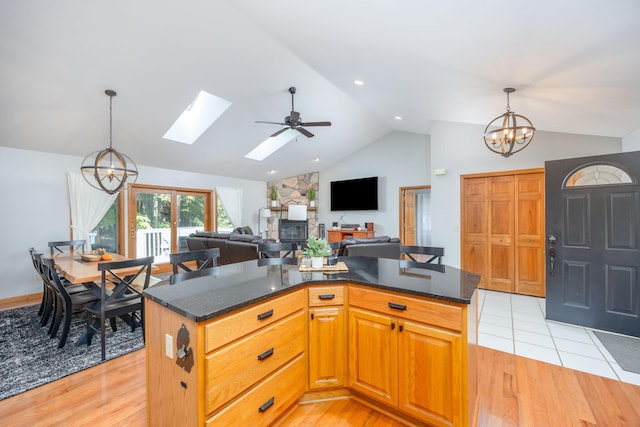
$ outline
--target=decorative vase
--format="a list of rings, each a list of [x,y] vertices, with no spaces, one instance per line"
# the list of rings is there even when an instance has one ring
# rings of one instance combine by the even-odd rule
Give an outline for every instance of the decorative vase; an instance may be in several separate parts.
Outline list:
[[[311,267],[314,269],[322,269],[323,267],[324,257],[311,257]]]
[[[277,202],[276,200],[272,200],[271,202],[271,206],[273,207],[277,207]]]
[[[315,207],[315,200],[310,200],[309,203],[310,207]]]

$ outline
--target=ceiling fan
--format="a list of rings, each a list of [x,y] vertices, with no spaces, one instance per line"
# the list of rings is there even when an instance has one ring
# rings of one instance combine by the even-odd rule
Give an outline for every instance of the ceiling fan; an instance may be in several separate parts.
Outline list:
[[[331,126],[331,122],[327,121],[319,122],[302,122],[299,112],[295,111],[294,104],[294,95],[296,92],[296,87],[290,87],[288,91],[291,95],[291,110],[290,115],[284,118],[284,122],[256,121],[254,123],[276,124],[286,126],[269,136],[274,138],[289,129],[296,130],[309,138],[315,136],[304,127],[318,126]]]

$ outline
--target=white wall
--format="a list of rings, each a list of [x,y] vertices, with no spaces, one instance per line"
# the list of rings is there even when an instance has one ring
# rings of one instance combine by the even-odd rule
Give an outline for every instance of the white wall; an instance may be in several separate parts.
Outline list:
[[[70,239],[68,190],[66,172],[78,172],[82,159],[78,157],[0,147],[0,185],[2,197],[2,207],[0,211],[0,222],[2,243],[0,247],[0,299],[40,292],[43,284],[37,279],[27,250],[33,246],[39,251],[48,252],[47,241]],[[243,224],[248,224],[257,230],[257,209],[264,204],[267,183],[261,182],[148,167],[139,165],[140,176],[138,182],[144,184],[205,189],[212,189],[218,186],[244,188]]]
[[[543,168],[545,160],[552,160],[621,152],[622,142],[620,138],[589,136],[538,131],[529,146],[522,151],[508,158],[503,157],[488,150],[485,145],[482,136],[485,126],[469,124],[438,121],[431,123],[431,170],[442,168],[446,169],[446,175],[433,177],[431,184],[432,222],[432,245],[445,247],[446,265],[460,266],[460,175],[475,173],[536,168]]]
[[[399,236],[399,187],[423,185],[430,185],[430,144],[428,135],[403,132],[391,132],[363,149],[328,167],[320,170],[318,198],[318,223],[324,223],[328,230],[334,220],[343,223],[357,223],[363,226],[365,222],[374,222],[375,235]],[[379,176],[379,211],[362,211],[330,212],[330,181],[361,178]]]
[[[622,152],[636,151],[640,151],[640,129],[639,129],[623,137],[622,142]]]

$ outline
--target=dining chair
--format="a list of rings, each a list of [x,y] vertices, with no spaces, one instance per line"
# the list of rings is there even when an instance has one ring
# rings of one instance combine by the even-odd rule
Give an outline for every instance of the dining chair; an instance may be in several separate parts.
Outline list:
[[[268,242],[264,243],[259,243],[257,247],[258,255],[258,265],[280,265],[284,264],[293,265],[297,264],[296,252],[298,245],[294,242],[284,243],[286,242]]]
[[[53,309],[53,298],[54,298],[43,277],[42,254],[37,252],[34,247],[29,248],[29,253],[37,275],[42,280],[43,290],[41,304],[38,311],[38,316],[40,316],[42,326],[46,325]]]
[[[84,307],[87,314],[86,324],[87,330],[86,342],[90,345],[93,334],[100,332],[102,361],[106,356],[106,338],[105,323],[107,319],[113,319],[117,317],[122,317],[130,324],[132,332],[136,327],[136,313],[140,311],[140,323],[144,334],[144,306],[142,296],[142,290],[148,289],[154,256],[142,258],[120,261],[104,262],[98,263],[98,270],[101,271],[100,298],[91,305]],[[133,268],[133,272],[129,272],[125,277],[117,270],[123,268]],[[141,289],[134,283],[139,277],[143,278],[143,285]]]
[[[444,248],[440,247],[421,246],[405,245],[400,245],[400,254],[402,259],[408,258],[411,262],[431,264],[437,260],[437,264],[442,264],[442,258],[444,255]]]
[[[62,248],[68,247],[70,252],[77,252],[77,247],[80,247],[82,254],[85,250],[86,240],[69,240],[67,241],[54,241],[48,242],[48,246],[50,249],[50,255],[53,256],[56,252],[61,253],[66,252]]]
[[[86,289],[80,292],[70,293],[67,286],[63,283],[55,267],[55,259],[51,258],[44,258],[42,261],[43,270],[42,275],[43,279],[53,295],[54,301],[54,314],[52,323],[49,332],[52,339],[56,336],[60,325],[62,322],[62,330],[58,344],[58,348],[62,348],[66,342],[70,329],[73,313],[79,311],[87,305],[97,300],[97,297],[90,291]]]
[[[200,270],[186,271],[174,274],[170,277],[169,281],[170,285],[172,285],[188,280],[200,277],[209,276],[218,276],[220,269],[219,267],[212,267],[210,268],[205,268]]]
[[[173,267],[173,275],[177,274],[181,272],[180,269],[184,272],[190,272],[195,269],[184,263],[192,261],[196,261],[196,266],[195,270],[200,270],[216,266],[217,264],[217,259],[220,255],[220,248],[209,248],[211,249],[206,249],[191,251],[174,253],[170,254],[170,262]]]

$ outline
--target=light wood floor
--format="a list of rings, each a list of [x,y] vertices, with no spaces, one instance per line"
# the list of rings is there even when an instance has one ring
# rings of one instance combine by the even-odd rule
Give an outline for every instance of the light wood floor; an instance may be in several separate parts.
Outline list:
[[[611,427],[620,426],[640,427],[640,387],[482,347],[479,347],[479,427],[520,426],[593,426]],[[4,426],[93,426],[146,426],[145,375],[145,354],[143,349],[129,354],[13,397],[0,401],[0,424]],[[399,426],[397,422],[354,401],[347,399],[300,406],[290,413],[283,425],[298,426]]]
[[[480,403],[478,427],[514,426],[607,426],[640,426],[640,387],[485,348],[479,347],[479,372]],[[144,349],[132,353],[16,396],[0,401],[0,424],[8,426],[146,426]],[[399,426],[397,422],[349,399],[329,402],[299,406],[287,419],[285,425],[301,426]]]

